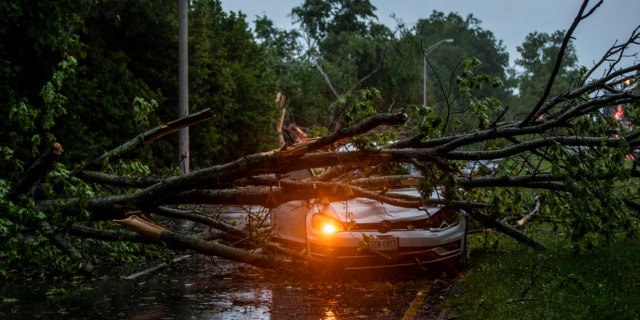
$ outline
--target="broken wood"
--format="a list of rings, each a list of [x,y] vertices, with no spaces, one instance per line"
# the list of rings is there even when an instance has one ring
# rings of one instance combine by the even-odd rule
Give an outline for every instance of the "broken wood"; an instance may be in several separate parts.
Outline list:
[[[145,237],[156,241],[160,239],[162,232],[169,232],[169,230],[163,226],[153,220],[147,215],[139,211],[127,213],[128,217],[124,219],[119,219],[113,220],[113,222],[123,227],[140,234]]]
[[[141,145],[148,143],[167,135],[178,131],[183,128],[191,126],[208,120],[214,117],[215,115],[211,109],[206,109],[156,127],[145,132],[107,152],[83,166],[83,170],[97,170],[102,167],[103,162],[107,160],[112,160],[116,159],[122,155],[127,153]]]
[[[152,267],[151,267],[142,271],[124,277],[125,280],[132,280],[144,275],[146,275],[150,273],[165,267],[169,266],[169,263],[164,263],[164,262]],[[170,261],[170,263],[174,263],[182,261],[187,259],[191,257],[191,255],[183,255],[175,258]]]
[[[472,209],[468,209],[467,211],[470,215],[473,218],[480,222],[485,226],[500,232],[511,237],[520,242],[537,250],[545,250],[545,246],[540,243],[534,239],[528,236],[519,230],[494,218],[487,214],[478,210]]]
[[[536,203],[534,209],[520,219],[515,223],[516,228],[522,228],[527,221],[528,221],[532,218],[539,213],[541,205],[540,198],[539,196],[535,196],[535,199]]]

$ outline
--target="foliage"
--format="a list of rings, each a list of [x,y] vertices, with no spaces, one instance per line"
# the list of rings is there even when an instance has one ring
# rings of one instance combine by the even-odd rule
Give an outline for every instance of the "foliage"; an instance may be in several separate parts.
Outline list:
[[[561,319],[606,318],[621,319],[634,318],[638,311],[637,304],[633,299],[640,293],[637,285],[621,285],[638,283],[637,275],[630,271],[638,262],[638,240],[628,240],[578,254],[561,240],[564,229],[557,230],[546,225],[536,225],[531,231],[536,232],[548,248],[546,253],[535,252],[502,236],[496,235],[475,235],[469,239],[475,249],[471,250],[473,270],[459,279],[464,295],[445,302],[446,307],[453,308],[460,319],[488,318],[493,319],[531,319],[548,318]],[[483,245],[485,237],[491,238],[487,246]]]
[[[46,295],[49,296],[61,296],[69,294],[69,292],[67,289],[63,288],[58,288],[54,287],[47,290]]]
[[[383,57],[392,35],[386,26],[375,23],[374,7],[367,1],[330,1],[326,2],[312,0],[304,2],[301,6],[293,8],[292,13],[294,21],[300,25],[306,46],[300,48],[302,56],[308,68],[302,70],[298,69],[292,71],[303,71],[316,80],[316,87],[308,87],[314,99],[322,99],[321,103],[325,108],[342,95],[359,88],[374,87],[371,77],[375,77],[381,66]],[[324,123],[304,123],[303,126],[312,125],[328,126],[333,123],[339,121],[340,111],[334,104],[329,112],[330,116]],[[291,103],[302,105],[309,105],[304,101],[298,101],[294,95]],[[289,92],[284,91],[285,95],[289,96]]]
[[[61,262],[64,258],[53,253],[48,246],[46,237],[38,232],[28,235],[23,234],[23,226],[33,227],[46,220],[46,216],[35,207],[35,199],[28,197],[10,198],[13,177],[22,171],[13,172],[9,171],[6,175],[0,176],[0,205],[3,213],[0,217],[0,240],[7,245],[0,253],[0,276],[5,276],[12,266],[38,261],[46,265],[53,261]],[[58,70],[53,73],[52,80],[45,83],[41,91],[44,103],[40,110],[23,104],[18,108],[12,108],[9,118],[8,132],[18,124],[23,130],[23,135],[31,138],[27,141],[31,144],[32,154],[37,156],[40,146],[40,135],[46,135],[45,145],[51,145],[55,138],[48,131],[54,124],[56,119],[65,112],[66,97],[60,94],[60,90],[66,77],[73,68],[76,60],[72,57],[68,57],[65,61],[61,62]],[[72,181],[64,180],[69,175],[62,164],[58,164],[47,176],[52,179],[62,178],[64,190],[75,188]],[[22,169],[22,161],[14,157],[14,152],[9,146],[3,146],[6,167],[18,169]],[[44,192],[52,195],[54,184],[50,184]],[[60,219],[60,215],[55,215],[52,219]],[[22,147],[17,144],[13,147]]]
[[[528,34],[522,45],[517,47],[517,51],[521,54],[521,58],[515,60],[516,68],[509,71],[511,75],[507,83],[512,83],[519,93],[513,103],[513,109],[509,111],[510,118],[521,116],[537,103],[541,96],[555,64],[565,32],[559,30],[551,34],[535,32]],[[559,71],[550,93],[552,97],[570,89],[578,84],[580,77],[580,69],[577,63],[577,57],[573,43],[569,42],[566,52],[563,57]]]
[[[305,33],[307,33],[314,39],[322,41],[345,32],[348,33],[365,34],[369,32],[367,23],[376,18],[374,13],[375,8],[369,1],[363,0],[349,1],[331,0],[327,1],[311,0],[307,0],[302,5],[292,9],[292,13],[295,21],[299,22]]]
[[[276,95],[273,72],[268,68],[265,49],[254,42],[244,17],[224,12],[218,1],[202,1],[193,3],[193,10],[190,14],[191,33],[190,48],[190,104],[194,110],[210,108],[216,113],[216,117],[210,122],[194,128],[191,133],[193,163],[195,167],[203,167],[237,158],[252,152],[268,150],[277,146],[275,125],[278,118],[279,111],[273,102]]]
[[[462,113],[476,116],[477,122],[462,118],[456,118],[457,124],[453,127],[456,131],[474,128],[483,129],[487,128],[493,122],[499,119],[500,115],[504,110],[503,103],[494,96],[485,97],[480,94],[485,87],[489,87],[493,89],[503,89],[503,84],[500,78],[490,76],[486,74],[475,74],[474,70],[481,66],[481,62],[475,58],[469,58],[462,61],[462,74],[456,77],[456,83],[462,99],[461,104],[468,105],[467,109],[462,109]]]
[[[337,106],[341,113],[340,119],[343,121],[342,125],[350,125],[359,121],[376,113],[374,106],[375,101],[380,99],[381,94],[378,90],[373,89],[365,90],[350,93],[338,99]]]
[[[199,212],[179,211],[185,205],[240,201],[266,206],[297,197],[308,199],[326,182],[352,196],[357,188],[339,180],[300,182],[297,190],[270,179],[288,170],[346,165],[346,171],[375,172],[353,156],[372,158],[371,166],[386,174],[405,173],[401,164],[412,163],[423,175],[422,185],[425,198],[436,188],[445,188],[439,203],[459,207],[479,217],[486,213],[493,222],[523,217],[537,195],[544,203],[539,218],[555,222],[579,252],[632,234],[638,223],[637,178],[640,174],[630,154],[640,147],[638,93],[622,79],[638,69],[607,69],[601,79],[584,79],[594,72],[577,67],[570,33],[531,33],[519,49],[522,57],[508,79],[506,73],[507,55],[504,47],[476,18],[436,12],[409,28],[400,24],[395,32],[376,22],[375,7],[368,1],[306,1],[291,11],[299,29],[279,31],[267,17],[258,18],[254,34],[242,14],[224,13],[218,0],[190,1],[190,112],[210,108],[216,117],[190,129],[193,175],[175,176],[175,137],[146,141],[139,134],[182,115],[176,115],[177,7],[175,1],[75,1],[3,2],[0,35],[0,110],[7,116],[1,119],[0,238],[7,246],[0,251],[0,271],[4,277],[15,265],[45,265],[72,272],[93,263],[109,263],[162,254],[139,244],[80,240],[74,236],[80,226],[116,240],[118,228],[108,222],[136,211],[178,214],[207,227],[212,234],[186,235],[171,233],[172,239],[153,239],[154,243],[179,247],[186,242],[202,250],[249,248],[266,245]],[[318,139],[269,152],[277,146],[275,126],[284,106],[289,122],[297,123]],[[326,150],[355,135],[350,142],[360,150],[334,154],[332,160],[312,151]],[[49,154],[51,143],[60,142],[66,151],[61,157]],[[233,240],[205,241],[219,228]],[[284,105],[272,102],[279,92],[288,98]],[[421,84],[428,79],[426,106]],[[637,43],[638,35],[622,46],[627,49]],[[454,39],[453,43],[430,47],[444,39]],[[124,141],[133,143],[135,151],[125,148]],[[612,50],[602,61],[616,59]],[[247,259],[253,263],[264,256],[255,255]],[[140,241],[132,231],[125,236]],[[428,68],[427,79],[423,78],[423,66]],[[111,149],[109,158],[98,157]],[[393,140],[391,149],[381,146]],[[626,108],[622,119],[617,109]]]
[[[482,28],[480,20],[472,15],[463,18],[455,13],[445,14],[441,12],[434,11],[429,18],[419,20],[415,26],[415,35],[407,39],[412,42],[420,60],[413,60],[416,65],[422,65],[423,54],[430,46],[444,39],[452,39],[453,43],[444,43],[427,54],[428,71],[433,74],[428,75],[427,92],[427,104],[436,108],[441,115],[452,114],[457,118],[464,118],[464,114],[468,105],[458,103],[456,107],[450,106],[451,103],[456,101],[461,94],[455,81],[457,75],[469,71],[469,61],[476,61],[473,66],[476,74],[498,79],[504,79],[508,62],[508,56],[505,46],[495,38],[492,32]],[[503,102],[510,98],[509,87],[504,87],[469,87],[471,93],[478,96],[494,96]]]
[[[289,65],[288,69],[279,67],[279,88],[288,98],[288,112],[292,121],[304,127],[331,126],[339,117],[340,111],[334,103],[341,96],[359,88],[377,88],[381,93],[381,100],[374,106],[379,113],[394,110],[407,111],[423,101],[423,54],[427,46],[445,38],[455,39],[453,44],[443,45],[429,54],[429,77],[427,94],[430,108],[443,117],[448,113],[463,121],[466,106],[454,102],[458,99],[457,87],[452,80],[439,76],[457,74],[464,59],[475,57],[484,62],[476,72],[504,80],[508,57],[503,46],[494,39],[492,32],[481,29],[480,21],[472,16],[464,19],[453,12],[447,16],[440,12],[434,12],[429,19],[420,20],[412,29],[400,23],[394,33],[386,26],[375,23],[375,8],[368,1],[330,2],[307,1],[292,10],[292,16],[300,28],[291,32],[274,28],[265,16],[257,22],[257,34],[270,52],[287,53],[279,56],[277,65]],[[491,93],[501,100],[511,99],[506,87]],[[490,91],[485,90],[473,94],[488,95]],[[454,111],[452,104],[459,106]],[[294,57],[298,57],[297,61],[290,61]]]
[[[83,208],[78,215],[66,215],[54,209],[46,216],[35,204],[34,198],[25,196],[15,197],[10,194],[11,189],[25,169],[24,163],[31,163],[37,157],[42,157],[56,140],[64,141],[73,158],[74,150],[87,152],[86,148],[76,150],[83,139],[70,139],[82,131],[75,130],[80,126],[91,123],[77,120],[83,117],[77,107],[79,88],[83,87],[81,78],[86,69],[70,52],[75,49],[81,58],[85,56],[77,36],[46,29],[33,33],[19,28],[3,29],[3,43],[20,36],[23,46],[17,48],[34,55],[29,57],[37,61],[33,66],[51,63],[50,50],[61,50],[62,60],[52,72],[28,68],[16,68],[23,63],[15,58],[25,58],[7,50],[0,51],[3,65],[11,66],[2,75],[3,83],[1,87],[5,95],[1,105],[8,115],[3,121],[2,138],[3,174],[0,178],[2,200],[0,204],[3,213],[0,217],[0,238],[6,245],[0,253],[1,258],[0,276],[6,277],[16,265],[40,265],[49,266],[51,271],[76,273],[79,266],[53,246],[51,238],[57,232],[64,238],[69,227],[78,221],[87,219],[91,213]],[[35,191],[37,198],[59,199],[66,197],[75,198],[79,207],[86,205],[89,198],[96,195],[94,189],[79,179],[61,162],[56,162],[42,181],[41,189]],[[72,33],[78,30],[88,7],[80,11],[72,11],[81,8],[58,2],[52,10],[53,3],[45,2],[33,7],[25,6],[11,6],[20,9],[15,15],[4,16],[5,19],[39,19],[28,12],[46,8],[57,14],[47,16],[52,20],[46,25],[52,28],[63,28],[55,23],[65,24],[69,22],[55,19],[62,17],[71,19],[73,24],[63,27]],[[126,116],[142,125],[149,120],[148,115],[157,105],[156,101],[147,102],[137,96],[134,100],[134,117]],[[39,227],[50,224],[52,234],[41,231]],[[43,74],[49,74],[51,79],[37,83]],[[19,85],[22,77],[31,77],[32,81]],[[99,125],[94,125],[90,131],[97,135]],[[136,251],[136,255],[127,254],[120,256],[128,258],[140,256]],[[23,268],[20,272],[42,271]],[[90,119],[99,118],[93,110]],[[124,128],[121,121],[118,128],[121,132]],[[67,130],[72,124],[74,128],[70,134]],[[58,206],[57,202],[52,202],[52,209]],[[75,239],[76,246],[83,241]],[[122,253],[110,250],[115,255]],[[100,72],[94,69],[94,76]],[[25,22],[17,25],[29,25]],[[36,85],[42,85],[38,91]]]

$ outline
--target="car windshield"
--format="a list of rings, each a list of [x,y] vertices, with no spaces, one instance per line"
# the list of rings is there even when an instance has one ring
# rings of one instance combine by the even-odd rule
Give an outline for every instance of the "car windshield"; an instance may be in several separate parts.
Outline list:
[[[295,171],[287,172],[281,175],[281,178],[294,180],[299,181],[307,179],[312,177],[314,175],[313,174],[312,170],[308,169],[302,169],[304,170],[299,170]]]

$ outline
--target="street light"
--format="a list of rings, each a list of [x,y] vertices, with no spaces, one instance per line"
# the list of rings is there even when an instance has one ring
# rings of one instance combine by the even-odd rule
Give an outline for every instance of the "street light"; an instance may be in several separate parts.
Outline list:
[[[427,78],[427,58],[428,54],[432,51],[438,46],[443,43],[451,43],[455,40],[451,39],[444,39],[439,41],[427,48],[427,49],[424,53],[424,64],[423,71],[424,75],[423,80],[423,105],[426,106],[427,104],[426,98]]]

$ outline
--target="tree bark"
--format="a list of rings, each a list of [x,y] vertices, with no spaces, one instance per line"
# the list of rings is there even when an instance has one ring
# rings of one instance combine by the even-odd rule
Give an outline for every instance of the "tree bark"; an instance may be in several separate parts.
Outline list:
[[[99,170],[102,166],[103,162],[107,160],[113,160],[142,145],[153,141],[169,134],[179,131],[180,129],[206,121],[214,117],[215,115],[211,109],[205,109],[204,110],[159,126],[145,132],[134,138],[107,152],[88,163],[82,168],[85,170]]]
[[[8,194],[8,199],[15,199],[18,195],[25,194],[36,182],[44,177],[52,168],[54,162],[63,154],[63,148],[61,144],[57,142],[54,142],[51,148],[35,161],[23,175],[21,179],[16,183]]]
[[[467,211],[472,217],[480,222],[485,226],[500,232],[513,238],[519,242],[538,250],[543,250],[545,249],[544,245],[543,245],[532,238],[528,236],[519,230],[509,225],[505,224],[498,220],[492,217],[487,214],[480,211],[471,209]]]

